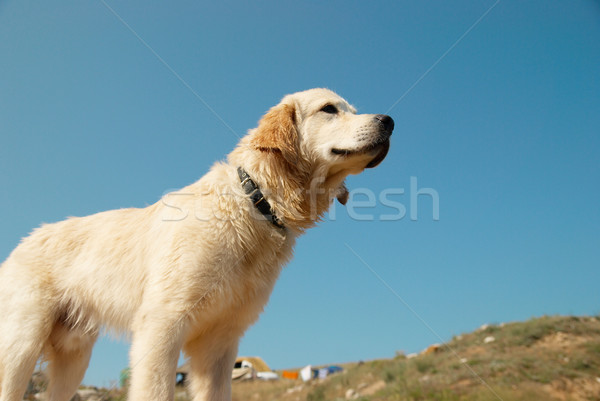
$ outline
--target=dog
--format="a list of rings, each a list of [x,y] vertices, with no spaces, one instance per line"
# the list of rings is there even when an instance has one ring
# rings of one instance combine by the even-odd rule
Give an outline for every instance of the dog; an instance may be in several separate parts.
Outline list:
[[[359,114],[347,101],[328,89],[313,89],[285,96],[278,105],[270,109],[224,161],[216,163],[203,178],[147,207],[114,210],[40,226],[21,242],[0,268],[0,401],[20,401],[39,356],[48,362],[47,400],[68,401],[84,377],[94,343],[102,329],[131,334],[130,365],[132,369],[128,399],[136,401],[174,400],[176,362],[182,349],[190,361],[190,389],[194,401],[231,400],[231,374],[240,338],[263,310],[283,266],[291,257],[295,239],[319,221],[336,197],[344,205],[349,195],[344,182],[347,176],[377,166],[386,156],[395,122],[387,115]]]

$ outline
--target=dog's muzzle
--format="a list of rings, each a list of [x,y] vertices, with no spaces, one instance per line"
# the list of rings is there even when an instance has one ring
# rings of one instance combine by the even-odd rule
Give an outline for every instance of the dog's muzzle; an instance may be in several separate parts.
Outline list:
[[[365,168],[373,168],[380,164],[385,158],[389,150],[390,144],[390,138],[392,134],[394,127],[394,121],[390,116],[386,115],[379,114],[374,117],[379,123],[380,128],[379,138],[373,146],[373,150],[379,150],[375,157],[369,163]]]

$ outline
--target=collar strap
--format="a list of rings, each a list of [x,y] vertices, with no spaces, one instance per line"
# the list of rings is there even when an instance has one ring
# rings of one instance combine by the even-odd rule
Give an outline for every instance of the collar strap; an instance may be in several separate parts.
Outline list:
[[[242,167],[238,167],[237,169],[241,184],[246,194],[250,195],[251,201],[261,214],[271,223],[278,228],[284,228],[284,226],[280,219],[275,215],[269,203],[265,198],[258,185],[254,182],[246,171]]]

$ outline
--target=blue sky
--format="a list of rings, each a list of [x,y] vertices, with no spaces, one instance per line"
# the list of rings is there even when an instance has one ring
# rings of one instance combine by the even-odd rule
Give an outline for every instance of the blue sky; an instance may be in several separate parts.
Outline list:
[[[153,204],[166,192],[197,180],[216,161],[222,159],[263,113],[287,93],[323,86],[339,92],[364,113],[389,113],[396,122],[391,151],[380,167],[349,178],[348,187],[357,191],[350,209],[335,205],[335,214],[299,240],[294,259],[285,269],[259,322],[245,334],[239,353],[262,356],[273,369],[394,356],[395,351],[414,352],[485,323],[521,320],[545,314],[600,314],[600,159],[600,2],[591,0],[366,2],[221,2],[216,4],[194,1],[146,2],[130,0],[32,2],[25,0],[2,0],[0,12],[0,259],[5,259],[21,238],[40,224],[109,209]],[[108,386],[127,364],[128,343],[103,337],[97,344],[84,383]],[[439,221],[433,218],[434,200],[427,194],[417,196],[417,219],[411,199],[411,176],[419,191],[429,188],[439,196]],[[371,191],[377,198],[384,190],[393,191],[371,208],[359,207]],[[381,217],[400,212],[399,203],[406,211],[404,218],[387,221]],[[371,215],[370,222],[355,217]]]

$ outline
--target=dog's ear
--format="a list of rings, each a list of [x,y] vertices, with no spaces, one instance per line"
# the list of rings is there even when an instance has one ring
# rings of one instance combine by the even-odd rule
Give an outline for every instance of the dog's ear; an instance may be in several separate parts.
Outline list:
[[[255,131],[251,140],[251,144],[258,149],[264,151],[279,153],[290,163],[297,163],[298,139],[298,133],[296,127],[296,115],[294,106],[285,103],[274,107],[262,117],[256,130]]]
[[[346,205],[347,202],[349,197],[349,192],[344,182],[338,188],[336,194],[337,199],[342,205]]]

